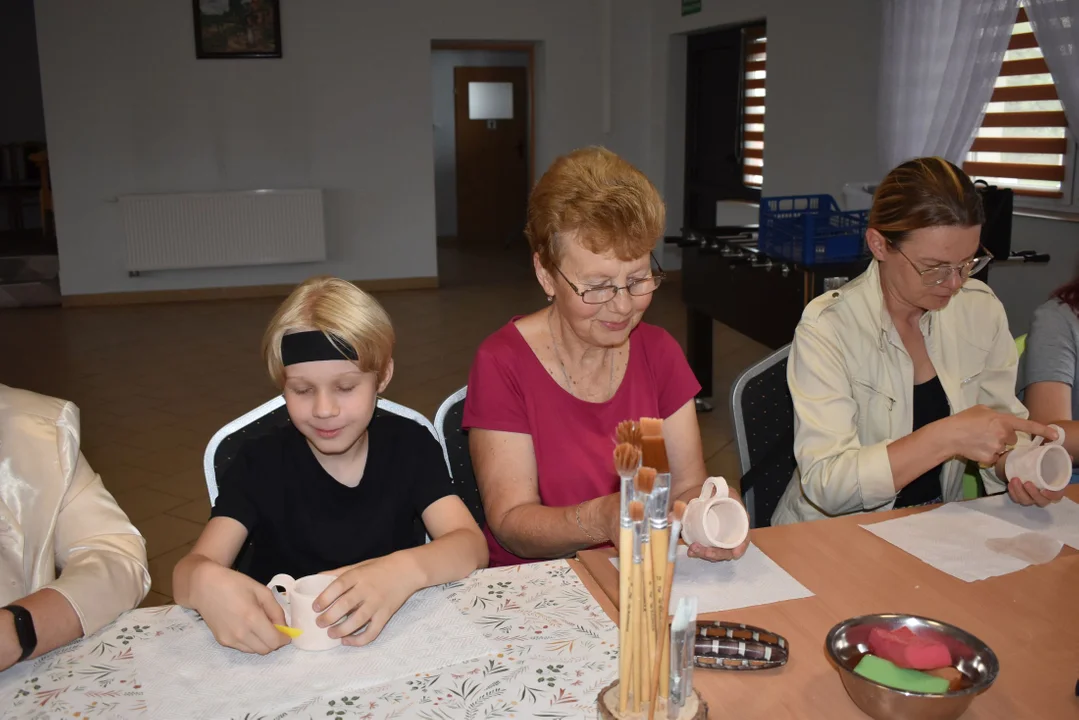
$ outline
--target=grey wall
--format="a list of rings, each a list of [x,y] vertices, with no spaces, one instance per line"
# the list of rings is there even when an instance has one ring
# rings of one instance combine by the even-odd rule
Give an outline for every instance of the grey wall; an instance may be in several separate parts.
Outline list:
[[[0,144],[32,141],[45,142],[45,126],[39,69],[33,0],[3,0],[0,4],[0,91],[2,99],[2,109],[0,113]]]
[[[37,0],[37,24],[47,126],[50,142],[63,293],[72,294],[290,283],[320,272],[356,280],[436,275],[436,237],[430,41],[484,39],[537,42],[537,165],[542,168],[567,149],[603,141],[597,87],[599,16],[595,0],[458,0],[450,4],[441,0],[282,0],[284,58],[279,60],[195,60],[190,2],[157,0]],[[329,261],[315,264],[152,273],[129,279],[124,268],[124,241],[115,197],[122,194],[296,187],[325,188]]]
[[[499,66],[528,67],[528,53],[512,51],[456,50],[434,50],[431,54],[431,81],[434,146],[436,230],[439,237],[456,236],[457,230],[456,162],[455,127],[454,67],[495,67]]]
[[[1048,265],[1025,264],[994,267],[989,273],[989,284],[1005,306],[1012,334],[1016,336],[1028,332],[1034,308],[1046,300],[1052,291],[1070,280],[1079,273],[1079,223],[1015,216],[1013,220],[1012,251],[1033,250],[1050,254],[1051,260]]]
[[[668,234],[677,234],[682,223],[685,105],[685,33],[765,19],[768,27],[767,124],[765,138],[764,196],[826,192],[841,200],[843,183],[874,178],[877,174],[876,113],[881,20],[879,4],[862,0],[749,0],[703,3],[701,13],[681,18],[679,3],[654,0],[652,106],[660,111],[653,119],[651,138],[651,167],[655,177],[662,178],[668,206]],[[678,261],[668,247],[667,264],[677,267]]]

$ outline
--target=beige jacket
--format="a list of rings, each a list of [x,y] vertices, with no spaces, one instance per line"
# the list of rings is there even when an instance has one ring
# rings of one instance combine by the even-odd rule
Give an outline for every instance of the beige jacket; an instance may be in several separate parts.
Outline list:
[[[137,606],[151,587],[144,541],[80,453],[80,425],[78,408],[72,403],[0,385],[0,607],[46,587],[60,592],[73,606],[87,635],[92,634],[124,612]]]
[[[793,341],[788,362],[788,380],[795,412],[795,456],[799,467],[772,517],[775,525],[861,512],[892,509],[896,495],[887,450],[888,444],[912,432],[913,366],[883,301],[877,264],[874,260],[866,272],[840,289],[815,298],[805,309]],[[1015,396],[1017,353],[1002,304],[984,283],[970,279],[942,310],[924,313],[920,324],[929,354],[954,414],[978,404],[1025,418],[1028,412]],[[956,458],[945,463],[941,478],[944,501],[961,500],[965,460]],[[991,469],[981,471],[987,491],[996,492],[1006,488]]]

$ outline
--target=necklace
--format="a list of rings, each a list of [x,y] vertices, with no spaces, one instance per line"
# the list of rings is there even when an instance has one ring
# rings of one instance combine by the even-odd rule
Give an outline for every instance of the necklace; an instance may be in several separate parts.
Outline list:
[[[555,355],[564,378],[567,391],[576,396],[573,389],[574,385],[569,375],[558,348],[558,343],[554,335],[552,322],[553,310],[553,306],[548,313],[548,327]],[[609,400],[614,394],[613,384],[614,374],[614,361],[610,356],[610,351],[608,351],[608,360],[610,368],[609,375],[608,393],[606,399]]]

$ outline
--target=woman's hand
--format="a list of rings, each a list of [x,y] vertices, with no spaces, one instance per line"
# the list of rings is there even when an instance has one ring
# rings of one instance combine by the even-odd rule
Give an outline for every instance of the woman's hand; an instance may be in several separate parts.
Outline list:
[[[586,502],[581,513],[582,525],[586,531],[601,542],[608,541],[617,549],[620,541],[620,524],[621,500],[620,493],[614,493]]]
[[[706,547],[697,543],[692,544],[688,550],[688,557],[698,558],[713,562],[736,560],[742,557],[748,548],[749,544],[749,537],[739,546],[732,550]]]
[[[289,643],[289,638],[272,626],[286,623],[285,615],[270,589],[247,576],[223,566],[208,561],[201,564],[196,571],[196,575],[193,607],[198,611],[220,644],[245,652],[265,655]]]
[[[742,557],[747,550],[750,543],[748,535],[746,539],[737,547],[732,550],[717,548],[707,547],[697,543],[693,543],[688,550],[688,556],[702,559],[713,562],[736,560]],[[737,491],[732,488],[729,491],[729,497],[738,500],[741,504],[741,500]]]
[[[388,621],[412,594],[422,587],[422,583],[414,580],[415,573],[406,557],[398,552],[390,555],[362,562],[344,571],[314,602],[314,611],[321,612],[316,623],[321,627],[328,628],[329,637],[341,638],[344,645],[362,646],[371,642],[379,635]]]
[[[1009,414],[995,411],[983,405],[978,405],[951,416],[948,420],[952,434],[951,441],[955,454],[976,462],[984,466],[993,466],[1007,450],[1017,442],[1017,432],[1023,432],[1052,441],[1056,439],[1057,434],[1055,430],[1045,425]]]
[[[1013,478],[1008,481],[1008,494],[1015,503],[1026,506],[1034,505],[1045,507],[1053,503],[1059,502],[1064,496],[1064,491],[1053,491],[1040,489],[1030,481],[1025,482],[1018,478]]]

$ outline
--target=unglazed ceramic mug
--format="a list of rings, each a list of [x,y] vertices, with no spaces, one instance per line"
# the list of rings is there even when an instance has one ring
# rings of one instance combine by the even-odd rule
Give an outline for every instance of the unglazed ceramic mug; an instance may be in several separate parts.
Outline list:
[[[331,638],[328,634],[328,628],[320,628],[316,622],[319,614],[313,610],[313,602],[336,578],[331,575],[320,574],[307,576],[297,580],[286,574],[278,574],[273,577],[268,585],[285,612],[288,625],[303,632],[290,642],[300,650],[317,651],[326,650],[341,645],[341,638]],[[278,585],[286,591],[284,598],[277,590]]]
[[[734,549],[741,545],[746,539],[749,529],[749,517],[743,505],[729,496],[729,488],[724,478],[709,478],[704,484],[699,498],[693,500],[687,505],[682,522],[682,537],[687,544],[697,543],[703,546],[725,549]]]
[[[1072,475],[1072,458],[1062,446],[1065,435],[1063,429],[1056,425],[1050,425],[1058,434],[1057,440],[1044,444],[1044,437],[1036,437],[1033,444],[1019,447],[1010,452],[1005,461],[1005,473],[1008,479],[1017,478],[1025,482],[1032,482],[1038,489],[1056,491],[1062,490],[1068,486]]]

